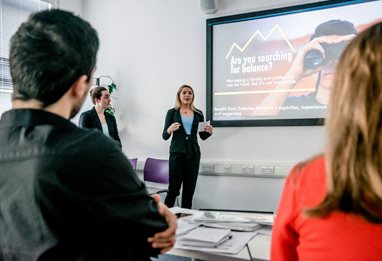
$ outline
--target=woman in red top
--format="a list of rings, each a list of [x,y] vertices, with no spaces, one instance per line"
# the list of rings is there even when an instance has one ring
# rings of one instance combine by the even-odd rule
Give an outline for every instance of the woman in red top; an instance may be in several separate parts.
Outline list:
[[[382,69],[382,23],[378,23],[357,35],[345,50],[337,67],[336,76],[327,124],[327,144],[325,154],[317,157],[295,167],[287,179],[281,199],[273,231],[272,241],[271,260],[278,260],[382,260]]]

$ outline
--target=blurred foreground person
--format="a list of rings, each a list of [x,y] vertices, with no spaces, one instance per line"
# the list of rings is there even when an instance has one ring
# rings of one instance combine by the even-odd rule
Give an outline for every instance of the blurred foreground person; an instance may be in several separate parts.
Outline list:
[[[3,114],[0,123],[0,261],[44,261],[145,260],[149,260],[149,256],[168,250],[174,243],[176,224],[176,219],[163,204],[159,203],[147,194],[146,188],[133,171],[128,160],[123,154],[117,144],[98,131],[80,129],[69,121],[79,110],[88,94],[95,68],[98,45],[97,33],[87,22],[68,12],[57,10],[49,10],[34,14],[27,22],[23,23],[11,40],[10,55],[10,66],[13,83],[13,109]]]
[[[382,22],[367,29],[354,38],[344,52],[337,67],[334,87],[331,98],[329,116],[327,120],[327,141],[325,153],[295,167],[287,178],[273,229],[271,259],[276,260],[382,260],[382,135]]]

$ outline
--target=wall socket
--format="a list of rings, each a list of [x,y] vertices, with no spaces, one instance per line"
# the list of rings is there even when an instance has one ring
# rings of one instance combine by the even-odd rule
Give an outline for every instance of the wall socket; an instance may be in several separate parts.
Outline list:
[[[220,174],[233,175],[235,174],[248,176],[253,175],[255,176],[258,175],[263,177],[266,176],[272,177],[287,176],[291,169],[294,165],[294,163],[276,162],[234,162],[226,161],[214,162],[208,161],[210,162],[202,162],[200,165],[200,173],[213,174]]]
[[[202,163],[201,167],[202,171],[202,172],[207,173],[213,173],[214,171],[214,164],[212,163]]]
[[[232,168],[231,165],[224,165],[223,170],[224,173],[231,173],[232,172]]]
[[[241,173],[244,174],[253,174],[255,173],[255,169],[254,166],[252,166],[246,165],[248,166],[243,166],[241,169]]]
[[[273,166],[260,166],[260,173],[258,174],[263,175],[274,175],[275,173],[275,167]]]

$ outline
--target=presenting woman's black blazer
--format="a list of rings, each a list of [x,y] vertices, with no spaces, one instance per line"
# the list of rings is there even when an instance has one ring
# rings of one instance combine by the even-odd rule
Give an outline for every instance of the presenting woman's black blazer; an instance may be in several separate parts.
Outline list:
[[[170,149],[170,153],[176,152],[183,153],[187,153],[186,149],[187,147],[186,143],[189,142],[192,144],[193,152],[201,152],[198,144],[197,135],[198,128],[199,122],[204,122],[204,117],[201,111],[194,111],[193,123],[192,124],[191,134],[187,135],[183,125],[176,131],[172,133],[173,136],[171,142]],[[167,131],[168,128],[172,123],[177,122],[182,123],[181,115],[179,109],[173,108],[168,111],[166,116],[165,123],[162,135],[163,139],[165,140],[169,139],[171,135]],[[212,135],[207,132],[200,132],[199,135],[202,140],[205,140]]]
[[[169,168],[169,182],[168,193],[165,200],[165,204],[170,207],[174,206],[176,198],[180,193],[181,186],[183,187],[182,192],[182,201],[181,206],[184,208],[192,208],[192,200],[196,185],[199,169],[201,155],[197,137],[199,122],[204,122],[204,117],[201,111],[195,109],[194,112],[191,133],[187,135],[184,127],[179,109],[175,108],[168,110],[162,135],[163,139],[168,140],[171,135],[167,133],[167,130],[171,124],[177,122],[182,125],[177,130],[172,132],[172,138],[170,147]],[[200,138],[203,140],[207,139],[211,134],[205,131],[199,133]]]
[[[80,115],[79,123],[79,127],[84,128],[93,129],[97,129],[102,132],[102,125],[96,111],[94,107],[92,109],[84,112]],[[105,117],[108,128],[109,134],[114,140],[118,142],[121,148],[122,148],[122,146],[120,138],[118,132],[117,125],[115,117],[111,115],[108,113],[104,112]]]

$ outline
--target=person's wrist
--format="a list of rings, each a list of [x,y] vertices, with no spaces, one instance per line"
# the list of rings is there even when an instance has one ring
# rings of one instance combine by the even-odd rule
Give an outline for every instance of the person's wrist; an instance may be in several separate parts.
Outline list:
[[[303,72],[300,68],[297,68],[293,66],[289,70],[285,75],[286,78],[289,79],[293,79],[297,82],[302,78]]]

